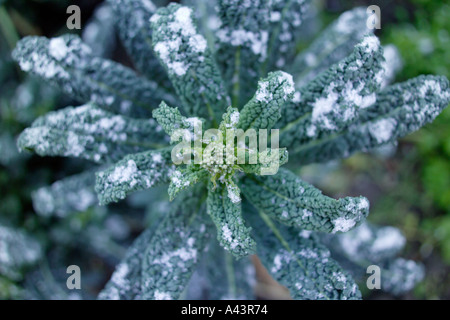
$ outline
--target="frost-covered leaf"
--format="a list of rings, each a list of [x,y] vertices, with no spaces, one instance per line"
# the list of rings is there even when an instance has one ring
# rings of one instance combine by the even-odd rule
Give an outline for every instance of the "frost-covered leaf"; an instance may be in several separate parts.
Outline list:
[[[114,12],[109,4],[101,4],[95,11],[93,15],[83,29],[82,39],[84,43],[90,47],[94,56],[108,58],[111,56],[116,43],[115,30],[114,25],[115,21]]]
[[[432,122],[450,102],[450,91],[448,79],[441,76],[420,76],[408,81],[390,86],[377,94],[376,103],[360,113],[359,121],[346,130],[300,146],[296,148],[289,149],[291,155],[295,154],[295,158],[304,164],[314,162],[324,162],[335,159],[347,157],[358,151],[367,151],[379,146],[394,142],[398,139],[407,135],[419,129],[426,124]]]
[[[138,300],[141,298],[142,262],[146,249],[153,236],[153,230],[147,229],[140,235],[128,249],[125,257],[116,267],[115,271],[103,290],[99,294],[98,299],[103,300]]]
[[[157,10],[157,5],[151,0],[107,0],[114,12],[116,23],[116,27],[121,40],[128,53],[129,53],[135,65],[140,72],[149,79],[165,86],[171,86],[166,73],[160,64],[153,51],[152,38],[152,29],[149,21],[151,17]]]
[[[363,223],[362,225],[355,229],[345,233],[330,237],[326,242],[334,251],[354,261],[370,261],[373,263],[379,263],[391,259],[397,255],[404,247],[406,240],[399,230],[393,227],[378,227],[368,223]]]
[[[425,273],[423,265],[412,260],[407,260],[402,258],[398,258],[385,264],[381,271],[381,288],[383,291],[398,295],[405,293],[413,289],[419,282],[423,280]]]
[[[112,202],[117,202],[125,198],[129,193],[150,188],[158,184],[170,182],[171,173],[175,170],[171,158],[171,148],[162,149],[135,154],[128,155],[111,167],[103,171],[97,173],[96,178],[96,185],[95,187],[101,206]]]
[[[299,39],[301,39],[303,31],[303,22],[308,15],[310,14],[311,0],[273,0],[271,4],[269,19],[270,21],[270,30],[268,46],[268,53],[267,70],[282,68],[291,63],[297,52],[297,46]]]
[[[250,229],[245,226],[242,216],[241,209],[241,203],[234,201],[236,195],[220,182],[214,190],[212,182],[208,186],[207,210],[217,229],[217,238],[222,247],[237,258],[240,258],[254,253],[256,244],[250,235]]]
[[[163,129],[168,136],[173,137],[176,130],[182,129],[186,129],[193,132],[196,127],[200,128],[203,121],[202,119],[195,117],[189,118],[183,117],[178,108],[169,106],[163,101],[158,108],[153,111],[153,116]],[[172,142],[178,142],[176,141],[171,141]]]
[[[241,110],[239,119],[238,128],[242,129],[245,131],[249,129],[256,129],[254,130],[265,129],[270,130],[273,126],[281,117],[281,111],[286,104],[293,98],[294,90],[294,84],[291,75],[281,71],[276,71],[278,72],[269,73],[268,77],[258,82],[258,88],[254,96]]]
[[[288,162],[288,151],[284,148],[279,149],[268,149],[262,152],[258,152],[256,164],[247,164],[249,161],[248,152],[246,155],[246,164],[238,165],[245,173],[249,173],[259,175],[272,175],[277,173],[279,168],[280,167]]]
[[[295,82],[298,89],[309,82],[332,65],[343,59],[352,52],[355,45],[368,33],[372,32],[366,25],[368,17],[366,12],[366,8],[359,7],[348,11],[344,12],[340,17],[322,32],[310,46],[299,54],[292,65],[292,69],[295,77]]]
[[[174,103],[175,99],[158,87],[156,83],[137,76],[135,72],[115,62],[93,56],[90,48],[82,42],[78,36],[72,35],[65,35],[57,38],[49,39],[42,37],[26,37],[19,42],[13,53],[14,58],[25,72],[29,72],[54,85],[73,98],[83,103],[91,102],[108,111],[141,117],[149,116],[152,109],[163,100]]]
[[[141,287],[143,299],[165,300],[178,299],[188,283],[200,259],[210,237],[208,230],[211,228],[210,221],[206,214],[202,195],[198,192],[204,192],[204,188],[197,188],[184,193],[178,197],[172,210],[164,219],[158,227],[145,252],[142,264],[142,276]]]
[[[192,9],[176,4],[172,4],[160,9],[152,16],[151,20],[153,31],[153,39],[154,51],[167,71],[170,79],[180,99],[187,114],[191,116],[200,116],[211,121],[218,120],[230,102],[227,96],[220,72],[205,39],[197,30]]]
[[[18,144],[20,149],[33,151],[42,156],[65,156],[78,157],[100,163],[121,160],[125,155],[159,147],[168,140],[155,120],[134,119],[104,111],[91,104],[87,104],[76,108],[70,107],[49,113],[35,120],[31,127],[26,129],[19,137]]]
[[[297,100],[285,107],[280,123],[280,143],[291,151],[292,147],[296,147],[306,142],[318,139],[324,135],[338,132],[346,128],[358,118],[360,110],[367,108],[376,102],[376,93],[384,80],[384,72],[383,65],[384,61],[383,50],[376,36],[366,36],[355,48],[353,53],[348,57],[321,74],[298,92],[299,96]]]
[[[205,1],[191,0],[182,0],[180,3],[185,6],[188,6],[192,8],[195,8],[194,12],[196,20],[197,20],[198,28],[201,34],[204,35],[212,52],[216,51],[215,50],[215,34],[220,26],[220,20],[218,17],[216,9],[219,0],[209,0]]]
[[[243,2],[238,0],[220,0],[218,4],[221,25],[217,33],[217,45],[216,58],[222,70],[222,73],[228,86],[228,91],[232,97],[232,105],[235,107],[242,107],[252,96],[256,89],[256,85],[260,75],[261,64],[267,59],[267,49],[269,37],[269,0],[255,0]]]
[[[367,199],[363,197],[355,198],[348,197],[337,200],[322,195],[321,191],[309,184],[303,181],[293,173],[285,169],[280,169],[278,174],[274,175],[257,177],[258,176],[247,176],[242,181],[241,189],[246,198],[256,207],[267,215],[284,224],[303,230],[320,231],[329,233],[346,232],[354,227],[364,221],[369,212],[369,203]]]
[[[23,232],[0,224],[0,274],[12,279],[20,280],[21,276],[20,270],[27,266],[37,263],[43,254],[43,250],[40,243]]]
[[[237,260],[220,246],[216,240],[209,244],[208,249],[199,265],[199,267],[193,275],[186,291],[185,298],[189,300],[251,300],[255,299],[253,290],[256,280],[255,269],[249,256],[241,259]]]
[[[253,233],[258,244],[257,249],[258,256],[273,278],[288,288],[293,299],[312,300],[332,300],[361,299],[361,294],[351,275],[342,269],[330,256],[330,251],[318,241],[317,236],[305,230],[301,231],[277,225],[265,214],[261,210],[259,215],[254,210],[245,208],[246,217],[253,229]]]
[[[35,210],[39,215],[47,217],[52,216],[56,216],[62,218],[72,213],[88,210],[86,209],[97,204],[97,196],[94,189],[95,179],[95,175],[93,171],[86,171],[86,172],[65,178],[54,183],[50,186],[42,187],[33,192],[32,195],[33,206]]]
[[[170,184],[168,190],[170,202],[174,199],[179,192],[192,186],[202,180],[206,180],[208,176],[207,171],[203,169],[199,169],[193,166],[186,166],[188,167],[173,171],[170,177]]]
[[[380,227],[365,223],[359,227],[347,233],[331,236],[328,235],[321,238],[330,249],[334,257],[356,277],[364,281],[367,279],[367,268],[372,265],[380,267],[381,278],[380,282],[381,286],[381,290],[397,295],[402,294],[413,289],[415,285],[423,279],[424,275],[423,265],[410,260],[396,257],[403,248],[405,244],[406,240],[398,229],[391,227]]]

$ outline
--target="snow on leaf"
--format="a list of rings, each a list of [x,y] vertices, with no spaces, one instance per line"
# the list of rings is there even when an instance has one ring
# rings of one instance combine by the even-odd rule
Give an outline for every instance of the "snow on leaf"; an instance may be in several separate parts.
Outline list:
[[[273,176],[249,177],[244,178],[241,185],[242,191],[245,196],[255,207],[264,212],[269,216],[284,224],[303,230],[320,231],[330,233],[334,233],[339,231],[345,232],[364,221],[369,212],[369,204],[366,198],[362,197],[356,198],[345,198],[337,200],[322,195],[321,191],[309,184],[303,181],[293,173],[285,169],[280,169],[279,173]]]

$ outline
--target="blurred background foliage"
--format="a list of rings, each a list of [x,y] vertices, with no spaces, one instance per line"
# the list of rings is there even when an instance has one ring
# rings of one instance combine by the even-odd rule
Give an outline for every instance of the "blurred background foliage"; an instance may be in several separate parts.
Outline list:
[[[153,223],[158,213],[163,212],[166,201],[164,189],[151,194],[158,203],[149,209],[140,198],[150,194],[139,194],[124,203],[105,208],[94,207],[82,212],[67,213],[64,218],[37,214],[33,208],[31,198],[32,191],[89,167],[88,163],[57,158],[43,158],[28,154],[19,154],[15,146],[15,138],[34,119],[50,110],[75,104],[51,88],[22,73],[12,61],[10,53],[19,38],[28,35],[52,36],[69,32],[65,27],[67,5],[74,4],[81,6],[83,26],[88,22],[100,0],[0,0],[0,225],[3,234],[10,234],[15,243],[26,245],[29,241],[39,244],[34,253],[40,257],[30,256],[28,260],[13,259],[6,264],[9,268],[0,268],[0,299],[23,298],[62,299],[93,298],[106,281],[132,239],[147,225]],[[382,225],[397,226],[408,239],[405,257],[423,262],[426,268],[426,279],[412,292],[400,297],[389,296],[376,292],[363,292],[366,298],[450,299],[450,125],[450,108],[447,108],[432,124],[400,141],[398,145],[365,154],[358,154],[342,162],[308,166],[298,170],[304,178],[316,184],[332,196],[367,196],[371,202],[370,221]],[[375,4],[381,7],[382,29],[376,32],[383,44],[395,44],[403,59],[403,69],[397,76],[396,81],[402,81],[423,74],[438,74],[450,77],[450,1],[405,0],[365,1],[321,0],[318,5],[323,28],[342,12],[359,5],[366,6]],[[83,273],[83,295],[74,294],[65,290],[65,268],[71,264],[77,264],[89,274]],[[131,65],[119,43],[112,57],[124,64]],[[10,242],[0,239],[0,251],[12,249],[5,246]]]

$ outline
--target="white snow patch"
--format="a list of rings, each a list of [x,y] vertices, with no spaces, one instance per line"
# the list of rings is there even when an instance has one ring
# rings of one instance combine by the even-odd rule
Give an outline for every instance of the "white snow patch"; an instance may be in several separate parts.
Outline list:
[[[371,136],[380,144],[388,142],[391,138],[393,134],[397,124],[397,120],[390,118],[386,118],[388,119],[381,119],[368,125],[368,129]]]
[[[154,299],[157,300],[172,300],[172,298],[170,294],[165,292],[162,292],[158,290],[156,290],[154,294]]]
[[[346,232],[348,231],[355,226],[356,223],[354,219],[348,219],[344,217],[339,217],[333,221],[334,227],[332,231],[332,233],[341,232]]]
[[[49,52],[52,57],[59,61],[65,58],[68,52],[68,48],[63,38],[59,37],[60,38],[54,38],[49,41]]]

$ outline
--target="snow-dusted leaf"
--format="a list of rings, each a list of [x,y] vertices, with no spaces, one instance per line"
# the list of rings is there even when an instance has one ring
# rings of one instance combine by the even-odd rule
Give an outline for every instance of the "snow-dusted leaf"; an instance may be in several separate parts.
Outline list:
[[[152,16],[151,20],[153,31],[153,39],[154,51],[167,71],[170,79],[180,99],[187,114],[191,116],[199,116],[211,121],[218,120],[230,102],[218,68],[206,40],[197,30],[192,9],[178,4],[171,4],[168,6],[160,9]]]
[[[269,19],[270,21],[270,30],[268,46],[268,58],[266,70],[282,68],[291,63],[297,52],[297,46],[299,39],[301,39],[303,31],[303,22],[310,12],[311,0],[274,0],[271,4]]]
[[[43,253],[43,250],[40,243],[36,239],[32,238],[23,232],[0,224],[0,274],[12,279],[20,280],[21,276],[21,268],[32,265],[39,261]]]
[[[196,128],[201,129],[200,125],[202,125],[203,121],[202,119],[197,117],[187,118],[183,116],[180,112],[178,108],[169,106],[163,101],[158,108],[153,111],[153,116],[163,129],[168,136],[172,137],[176,130],[182,129],[186,129],[193,133]],[[178,142],[176,141],[170,141],[173,142]]]
[[[373,31],[366,26],[368,16],[365,7],[358,7],[344,13],[334,22],[321,33],[311,45],[297,56],[292,66],[293,73],[295,77],[295,82],[298,89],[312,80],[323,71],[343,59],[353,51],[353,47],[368,33]]]
[[[191,0],[181,0],[181,4],[195,9],[194,12],[196,20],[197,20],[198,28],[201,34],[204,35],[212,52],[216,51],[215,50],[215,33],[220,26],[220,20],[218,17],[216,9],[218,0],[209,0],[205,1]]]
[[[402,258],[398,258],[389,262],[382,266],[381,275],[381,290],[397,295],[403,294],[411,290],[421,281],[422,281],[425,275],[425,271],[423,265],[412,260],[407,260]]]
[[[245,208],[245,217],[255,231],[253,233],[258,244],[257,253],[262,262],[274,279],[288,288],[293,299],[310,300],[334,300],[361,299],[361,294],[351,275],[342,269],[330,256],[330,251],[320,243],[316,235],[305,230],[301,231],[276,224],[267,215],[260,211],[260,215],[253,209]]]
[[[19,137],[18,144],[20,149],[33,151],[42,156],[68,156],[86,159],[99,163],[118,161],[126,155],[160,147],[168,140],[155,120],[134,119],[104,111],[91,104],[87,104],[76,108],[70,107],[49,113],[35,120],[31,127],[26,129]]]
[[[332,236],[328,235],[321,238],[329,248],[338,261],[357,278],[363,280],[367,280],[367,268],[372,265],[376,265],[380,268],[381,276],[381,290],[397,295],[402,294],[413,289],[415,285],[423,279],[424,273],[423,266],[411,260],[396,257],[403,248],[405,244],[406,240],[398,229],[391,227],[380,227],[372,225],[368,223],[364,223],[359,227],[347,233]]]
[[[272,175],[277,173],[279,168],[280,167],[288,162],[288,151],[284,148],[279,149],[268,149],[263,152],[258,152],[256,164],[248,164],[249,160],[248,153],[246,155],[246,163],[238,166],[246,173],[250,173],[258,175]]]
[[[254,130],[265,129],[270,130],[273,126],[281,117],[281,111],[286,104],[293,98],[294,90],[294,83],[291,75],[281,71],[276,71],[278,72],[269,73],[268,77],[258,82],[258,88],[254,96],[241,110],[239,119],[238,128],[245,130],[250,129],[256,129]]]
[[[209,244],[208,249],[199,265],[199,267],[193,275],[187,288],[185,298],[189,300],[251,300],[255,299],[253,290],[256,280],[255,269],[249,256],[241,259],[237,260],[220,246],[216,240]]]
[[[97,299],[104,300],[138,300],[142,297],[141,292],[142,270],[142,263],[145,251],[154,234],[152,229],[147,229],[140,235],[128,249],[125,257],[117,266],[111,278],[99,295]]]
[[[155,185],[162,183],[168,183],[174,168],[171,157],[171,148],[162,149],[135,154],[128,155],[111,167],[103,171],[97,173],[96,178],[96,184],[95,188],[101,205],[103,205],[125,199],[128,194],[136,191],[148,189]]]
[[[208,176],[208,172],[206,170],[197,168],[193,166],[186,166],[188,167],[173,171],[170,177],[170,184],[168,190],[169,198],[171,202],[179,192],[192,186],[202,180],[206,180]]]
[[[450,102],[450,91],[448,79],[441,76],[420,76],[408,81],[390,86],[377,94],[376,103],[360,113],[359,120],[347,130],[294,148],[289,149],[291,155],[295,154],[295,158],[304,164],[314,162],[324,162],[335,159],[347,157],[358,151],[366,151],[395,141],[419,129],[426,124],[432,122]]]
[[[356,198],[348,197],[337,200],[324,196],[320,190],[305,182],[293,173],[285,169],[280,169],[278,174],[267,176],[248,176],[242,180],[241,188],[244,195],[252,204],[267,215],[284,224],[303,230],[320,231],[329,233],[346,232],[364,221],[369,212],[369,203],[367,199],[363,197]]]
[[[29,72],[58,87],[66,94],[83,103],[92,102],[105,110],[137,117],[146,117],[151,114],[151,110],[163,100],[175,104],[175,99],[158,87],[156,83],[140,77],[132,70],[112,61],[93,56],[90,48],[82,42],[78,36],[72,35],[65,35],[57,38],[48,39],[44,37],[26,37],[19,42],[13,53],[14,58],[25,72]]]
[[[219,0],[218,6],[221,25],[217,33],[217,46],[216,57],[222,70],[222,73],[228,86],[228,91],[233,98],[232,105],[235,107],[242,107],[252,96],[256,89],[256,85],[260,75],[261,64],[267,59],[267,49],[269,37],[269,0],[257,0],[243,2],[232,0]]]
[[[393,227],[378,227],[368,223],[363,223],[362,225],[349,232],[329,237],[326,242],[331,249],[338,253],[353,261],[370,261],[375,264],[394,258],[404,247],[406,240],[399,230]]]
[[[202,196],[199,192],[204,192],[203,188],[193,188],[178,197],[171,212],[165,216],[148,245],[143,258],[141,287],[143,299],[165,300],[178,299],[188,283],[204,251],[208,241],[211,237],[208,231],[211,227],[209,219],[206,214]]]
[[[152,38],[152,29],[149,21],[152,16],[157,10],[157,5],[151,0],[107,0],[114,12],[116,23],[116,28],[120,38],[124,46],[131,57],[137,69],[147,78],[165,86],[171,86],[166,73],[160,64],[153,51]]]
[[[88,210],[86,209],[97,204],[97,196],[94,189],[95,179],[95,175],[93,171],[85,171],[85,172],[65,178],[54,183],[50,186],[42,187],[33,192],[32,195],[33,207],[38,214],[45,217],[56,216],[62,218],[72,213]]]
[[[83,29],[82,38],[84,43],[90,47],[94,56],[107,58],[111,57],[116,43],[114,23],[114,12],[109,4],[101,4],[95,11],[93,15]]]
[[[250,229],[245,226],[242,216],[240,203],[234,200],[236,195],[225,186],[220,183],[214,188],[213,184],[209,182],[208,189],[207,210],[217,229],[217,238],[222,247],[237,258],[240,258],[254,253],[256,244],[250,235]]]
[[[376,36],[366,36],[355,48],[353,53],[348,57],[321,74],[297,93],[301,96],[294,102],[284,108],[280,124],[280,143],[291,151],[292,147],[296,147],[306,142],[315,140],[326,134],[336,133],[346,128],[354,122],[359,117],[359,110],[367,108],[376,102],[376,93],[380,88],[384,78],[383,61],[384,63],[383,50]]]

